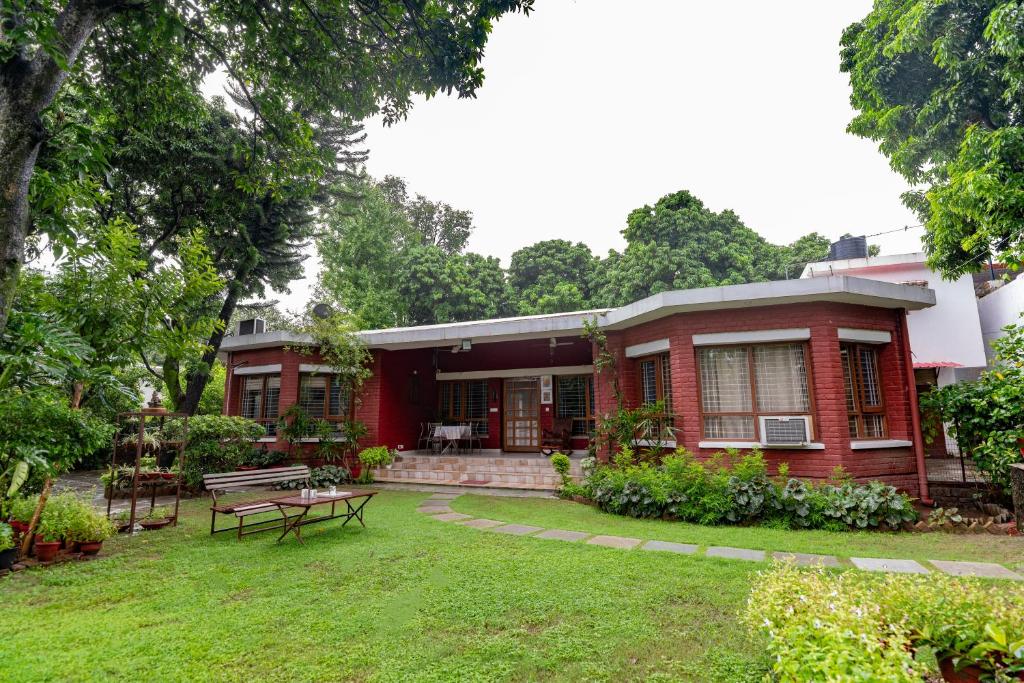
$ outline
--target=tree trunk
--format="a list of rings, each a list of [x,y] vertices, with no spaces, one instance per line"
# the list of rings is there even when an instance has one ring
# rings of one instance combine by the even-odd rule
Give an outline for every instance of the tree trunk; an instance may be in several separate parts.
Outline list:
[[[24,246],[29,227],[29,187],[41,144],[46,133],[42,120],[43,113],[52,103],[67,76],[67,71],[41,49],[34,52],[17,51],[0,63],[0,334],[5,329],[24,258]],[[113,10],[99,8],[96,3],[83,0],[69,0],[54,25],[68,68],[73,66],[82,48],[103,15]],[[4,29],[20,28],[15,17]]]
[[[45,481],[44,486],[40,494],[38,503],[31,519],[27,530],[22,541],[21,554],[27,556],[31,548],[33,540],[34,532],[37,526],[52,486],[52,479],[48,476]]]
[[[187,377],[185,390],[180,401],[175,403],[177,411],[193,416],[198,407],[202,394],[210,379],[210,369],[215,361],[231,318],[235,312],[242,287],[241,282],[249,273],[236,273],[235,279],[228,285],[228,293],[222,305],[218,318],[221,322],[221,329],[213,333],[208,341],[209,348],[204,354],[197,370],[190,372]]]

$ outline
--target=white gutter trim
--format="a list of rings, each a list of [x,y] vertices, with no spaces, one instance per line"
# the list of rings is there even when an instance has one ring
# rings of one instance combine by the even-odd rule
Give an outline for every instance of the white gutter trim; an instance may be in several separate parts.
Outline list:
[[[332,374],[336,372],[332,366],[324,364],[299,364],[299,373],[315,373]]]
[[[801,445],[771,445],[765,444],[755,441],[699,441],[698,447],[704,449],[721,449],[725,448],[746,449],[798,450],[824,450],[826,446],[822,443],[817,443],[813,442]]]
[[[703,346],[727,344],[776,342],[787,341],[804,341],[810,339],[810,328],[790,328],[788,329],[758,330],[752,331],[694,334],[692,342],[694,346]]]
[[[625,347],[625,356],[628,358],[636,358],[669,351],[670,347],[670,340],[666,338],[647,342]]]
[[[436,372],[436,380],[459,380],[501,378],[531,377],[547,375],[570,375],[593,374],[594,370],[593,365],[581,365],[577,366],[560,366],[540,368],[522,368],[495,370]]]
[[[888,440],[869,440],[851,441],[850,446],[852,450],[865,450],[874,449],[897,448],[907,448],[912,446],[912,442],[908,440],[896,440],[890,439]]]
[[[280,373],[282,369],[282,364],[265,364],[267,365],[245,366],[241,366],[234,369],[234,375],[258,375],[265,374]]]
[[[891,343],[891,333],[887,331],[865,329],[847,328],[840,327],[838,330],[839,341],[875,344]]]

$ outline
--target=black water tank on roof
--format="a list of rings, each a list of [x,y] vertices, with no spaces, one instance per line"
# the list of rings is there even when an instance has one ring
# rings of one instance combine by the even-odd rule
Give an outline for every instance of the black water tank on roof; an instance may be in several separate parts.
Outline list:
[[[868,255],[868,247],[866,237],[862,236],[856,237],[845,237],[830,245],[829,260],[838,260],[860,258],[866,258]]]

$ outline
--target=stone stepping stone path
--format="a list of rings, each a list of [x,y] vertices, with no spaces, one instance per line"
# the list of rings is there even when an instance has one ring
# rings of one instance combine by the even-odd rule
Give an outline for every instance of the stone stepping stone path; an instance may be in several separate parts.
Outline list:
[[[631,549],[643,543],[641,539],[608,535],[595,535],[585,542],[589,544],[622,549]]]
[[[857,568],[868,571],[925,574],[929,573],[927,569],[915,560],[901,559],[863,558],[852,557],[849,559]]]
[[[716,557],[728,559],[752,561],[760,562],[765,560],[765,551],[739,548],[715,546],[707,547],[706,555],[710,557]]]
[[[643,550],[672,552],[682,554],[695,554],[699,548],[697,545],[652,540],[645,543],[642,547]]]
[[[586,538],[589,534],[582,532],[554,529],[541,532],[533,537],[538,538],[558,540],[573,542]]]
[[[626,550],[636,549],[699,556],[699,545],[608,535],[595,535],[585,532],[506,523],[455,512],[449,507],[450,502],[459,497],[462,493],[435,493],[420,504],[416,511],[438,520],[509,535],[570,542],[582,541],[587,544]],[[936,570],[955,576],[969,576],[993,579],[1024,581],[1024,576],[999,564],[982,562],[927,560]],[[867,558],[849,557],[849,561],[856,569],[875,572],[927,574],[933,571],[918,561],[905,559]],[[794,562],[799,565],[841,568],[848,566],[838,556],[789,552],[773,552],[773,559]],[[734,560],[763,562],[768,559],[765,551],[724,546],[711,546],[706,548],[703,556]]]

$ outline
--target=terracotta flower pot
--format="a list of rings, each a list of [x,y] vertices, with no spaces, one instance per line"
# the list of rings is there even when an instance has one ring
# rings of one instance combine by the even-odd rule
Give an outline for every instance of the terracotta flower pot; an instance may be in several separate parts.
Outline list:
[[[88,555],[94,555],[98,554],[104,541],[90,541],[80,543],[80,549],[83,554]]]
[[[24,534],[28,529],[28,523],[22,522],[18,520],[11,520],[10,525],[15,532],[19,534]]]
[[[41,562],[49,562],[54,560],[60,548],[61,541],[44,541],[36,540],[34,546],[37,559]]]
[[[239,471],[254,471],[258,469],[260,469],[259,468],[255,466],[245,465],[240,465],[236,468],[238,472]]]
[[[139,520],[139,524],[146,530],[153,530],[162,528],[170,524],[172,520],[171,518],[165,518],[161,519],[149,519]]]

